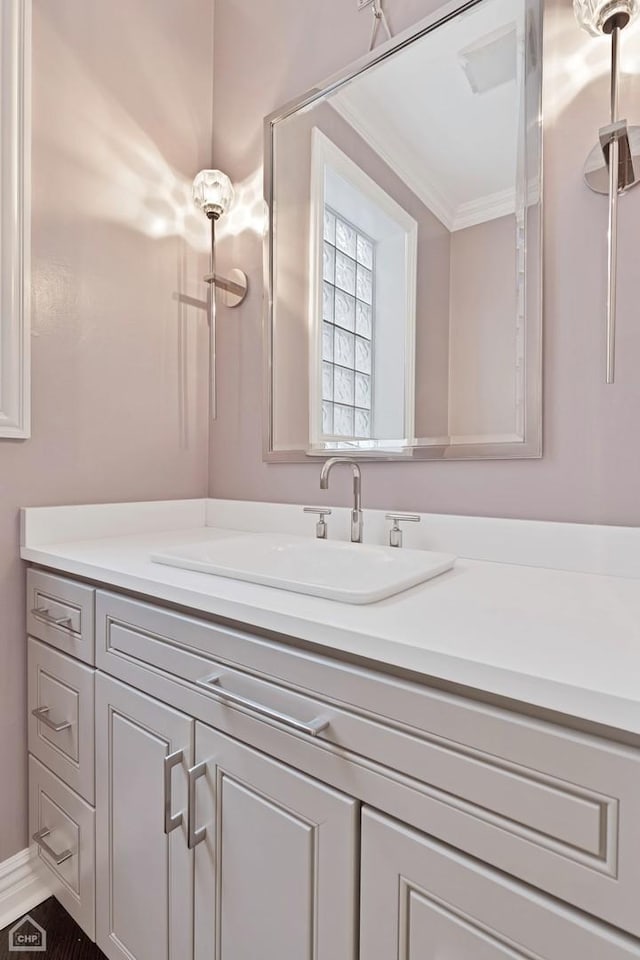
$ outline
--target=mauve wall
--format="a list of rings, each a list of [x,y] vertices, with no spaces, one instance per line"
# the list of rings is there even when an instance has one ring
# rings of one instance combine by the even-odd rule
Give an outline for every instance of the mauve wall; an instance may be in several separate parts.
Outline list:
[[[517,311],[516,274],[516,217],[510,214],[451,233],[450,318],[449,433],[454,436],[475,435],[512,436],[516,434],[516,326],[514,320]]]
[[[364,505],[485,515],[634,524],[640,520],[640,438],[638,433],[640,341],[637,304],[640,293],[637,254],[640,231],[640,190],[623,200],[617,385],[604,385],[603,333],[605,293],[606,203],[586,190],[581,177],[584,157],[596,139],[598,125],[607,122],[607,42],[588,38],[576,25],[569,0],[547,4],[545,31],[545,428],[544,459],[537,461],[438,462],[365,465],[364,472]],[[244,0],[216,0],[214,160],[245,186],[240,195],[254,205],[262,157],[262,116],[365,52],[370,31],[370,12],[358,13],[355,0],[276,0],[248,5]],[[336,476],[327,495],[318,491],[318,465],[274,465],[262,463],[261,384],[262,260],[261,239],[253,228],[255,208],[234,217],[232,233],[221,246],[221,259],[247,269],[253,289],[244,305],[234,312],[220,311],[219,419],[213,430],[210,489],[213,496],[283,501],[347,502],[349,480]],[[439,6],[430,0],[386,0],[390,21],[398,31]],[[634,120],[634,105],[640,104],[640,76],[624,79],[621,112]],[[635,25],[625,38],[624,66],[637,71],[640,60],[640,33]]]
[[[202,255],[195,255],[180,234],[197,239],[200,223],[187,216],[189,182],[199,167],[210,162],[213,0],[131,0],[117,4],[79,0],[34,0],[33,163],[33,437],[27,442],[0,441],[0,771],[0,862],[25,847],[27,841],[24,571],[18,557],[18,507],[28,505],[203,496],[206,492],[208,443],[206,332],[203,315],[180,311],[171,296],[180,285],[197,294]]]

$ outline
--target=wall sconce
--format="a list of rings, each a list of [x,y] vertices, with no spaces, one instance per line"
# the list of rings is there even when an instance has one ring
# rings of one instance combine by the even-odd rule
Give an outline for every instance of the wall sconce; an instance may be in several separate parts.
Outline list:
[[[221,289],[225,294],[224,304],[230,307],[238,306],[246,297],[248,286],[246,274],[238,269],[232,270],[229,278],[219,277],[215,271],[215,223],[228,212],[233,202],[234,194],[232,183],[227,175],[217,170],[201,170],[194,179],[192,192],[194,202],[205,214],[209,218],[211,225],[211,270],[203,279],[209,284]]]
[[[622,31],[635,17],[640,9],[640,0],[574,0],[574,11],[579,24],[592,36],[607,35],[611,37],[611,74],[610,123],[599,130],[599,142],[590,153],[585,164],[585,181],[594,192],[609,195],[608,259],[608,292],[606,322],[606,382],[611,385],[615,378],[615,346],[617,275],[618,198],[640,181],[640,126],[630,126],[626,120],[619,119],[620,36]]]
[[[246,274],[240,268],[231,270],[228,277],[222,277],[217,274],[215,266],[215,226],[218,220],[228,212],[233,202],[234,194],[232,183],[227,175],[217,170],[201,170],[195,178],[192,191],[194,203],[210,220],[211,234],[210,272],[203,277],[209,288],[206,304],[209,319],[210,357],[210,410],[212,419],[216,418],[217,413],[216,368],[216,325],[215,288],[221,289],[224,304],[229,307],[236,307],[244,301],[248,290],[248,282]]]

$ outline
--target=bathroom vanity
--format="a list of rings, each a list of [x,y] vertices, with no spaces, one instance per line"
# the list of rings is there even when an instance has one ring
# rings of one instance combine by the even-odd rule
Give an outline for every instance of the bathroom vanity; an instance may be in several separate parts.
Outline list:
[[[592,643],[616,600],[620,642],[630,659],[637,625],[637,580],[461,559],[453,571],[390,599],[361,608],[150,563],[150,555],[160,547],[230,534],[220,529],[225,505],[213,504],[209,527],[195,528],[196,503],[177,505],[170,522],[149,504],[132,527],[133,506],[24,512],[29,668],[30,833],[52,891],[111,960],[171,958],[381,960],[438,958],[580,960],[640,957],[637,893],[640,888],[640,705],[621,688],[632,661],[620,662],[618,680],[598,668]],[[245,521],[255,523],[261,508],[272,525],[300,524],[301,508],[244,506]],[[523,648],[520,672],[511,661],[532,630],[540,630],[538,675]],[[439,650],[440,620],[449,602],[462,610],[443,645]],[[581,645],[603,677],[597,690],[574,653]],[[565,643],[547,635],[545,617],[554,614]],[[499,583],[507,600],[498,614],[492,593]],[[494,645],[505,640],[504,664],[498,664]],[[367,528],[372,537],[381,522],[372,512]],[[385,637],[386,623],[396,623],[395,641]],[[526,589],[539,602],[526,613]],[[473,657],[465,643],[485,648]]]

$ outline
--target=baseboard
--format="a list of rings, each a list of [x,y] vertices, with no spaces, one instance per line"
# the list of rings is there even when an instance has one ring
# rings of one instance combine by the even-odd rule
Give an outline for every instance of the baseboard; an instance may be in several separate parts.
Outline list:
[[[35,860],[31,850],[27,848],[4,862],[0,863],[0,930],[11,924],[26,913],[51,895],[48,888],[35,868]]]

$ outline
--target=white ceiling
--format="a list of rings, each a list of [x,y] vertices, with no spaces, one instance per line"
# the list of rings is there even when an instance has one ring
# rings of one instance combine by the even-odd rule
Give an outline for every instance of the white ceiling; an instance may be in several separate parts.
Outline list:
[[[514,211],[514,204],[521,91],[515,73],[521,74],[521,65],[515,68],[516,46],[504,35],[510,32],[522,39],[524,28],[524,0],[484,0],[475,7],[434,30],[384,62],[360,75],[329,98],[329,102],[343,115],[450,230]],[[489,85],[496,79],[513,78],[475,94],[464,66],[471,56],[474,75]],[[485,51],[491,57],[483,57],[484,47],[491,42],[495,45]],[[496,56],[502,59],[493,78]]]

